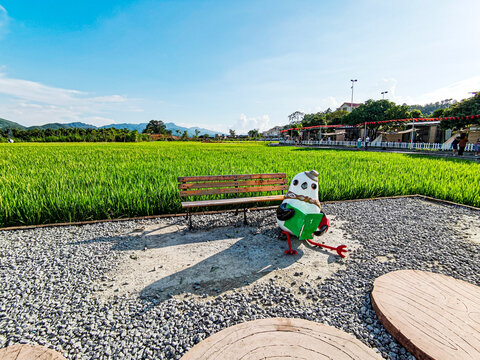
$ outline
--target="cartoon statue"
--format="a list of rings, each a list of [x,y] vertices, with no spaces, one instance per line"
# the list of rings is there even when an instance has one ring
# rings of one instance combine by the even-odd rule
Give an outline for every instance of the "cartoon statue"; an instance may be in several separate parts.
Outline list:
[[[318,172],[314,170],[302,172],[298,174],[294,177],[282,203],[277,210],[277,223],[287,237],[289,249],[284,252],[287,254],[298,254],[292,249],[290,235],[295,235],[301,240],[307,240],[310,244],[337,251],[338,255],[345,257],[342,252],[346,252],[346,246],[332,247],[312,241],[313,235],[319,236],[324,234],[329,229],[329,220],[323,212],[318,197]]]

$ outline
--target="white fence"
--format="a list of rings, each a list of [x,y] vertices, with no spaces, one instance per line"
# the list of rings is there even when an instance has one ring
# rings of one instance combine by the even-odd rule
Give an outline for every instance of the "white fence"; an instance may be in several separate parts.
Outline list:
[[[370,142],[367,147],[376,148],[403,149],[428,150],[441,150],[445,151],[452,150],[452,144],[436,143],[421,143],[399,142]],[[290,140],[280,140],[279,144],[292,145],[300,145],[323,146],[357,147],[359,142],[355,141],[302,141],[301,143]],[[465,149],[466,152],[469,151],[473,152],[474,150],[475,144],[468,143]],[[361,142],[361,147],[365,146],[365,142]]]

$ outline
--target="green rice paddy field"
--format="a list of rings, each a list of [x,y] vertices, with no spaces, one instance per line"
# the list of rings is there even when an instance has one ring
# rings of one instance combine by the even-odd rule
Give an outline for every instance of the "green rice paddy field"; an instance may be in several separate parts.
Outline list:
[[[412,155],[355,151],[301,149],[289,147],[269,147],[264,144],[252,143],[237,143],[154,142],[150,143],[60,143],[46,144],[40,143],[0,144],[0,227],[138,216],[182,212],[177,187],[177,176],[286,172],[289,180],[298,172],[315,169],[319,172],[319,197],[321,201],[363,198],[409,194],[419,194],[480,207],[480,164],[456,159],[442,159]]]

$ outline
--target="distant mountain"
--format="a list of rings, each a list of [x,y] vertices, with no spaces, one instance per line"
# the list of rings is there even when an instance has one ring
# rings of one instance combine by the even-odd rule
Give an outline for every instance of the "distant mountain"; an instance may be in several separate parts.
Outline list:
[[[190,128],[179,126],[173,123],[165,123],[166,129],[172,131],[172,135],[178,135],[177,130],[180,132],[180,136],[186,130],[189,136],[195,136],[195,131],[197,128],[200,132],[199,135],[207,134],[209,136],[213,137],[220,132],[210,130],[197,127],[190,127]],[[148,123],[133,124],[127,123],[120,124],[115,124],[105,125],[100,128],[109,128],[114,127],[112,128],[121,129],[136,130],[141,133],[146,127]]]
[[[108,128],[123,129],[127,129],[131,131],[137,130],[140,133],[146,128],[147,124],[147,123],[134,124],[128,123],[122,123],[120,124],[113,124],[101,126],[100,128]]]
[[[21,125],[15,122],[0,118],[0,129],[43,129],[41,130],[50,129],[67,129],[74,128],[91,129],[106,128],[127,129],[132,131],[136,130],[140,133],[145,129],[148,123],[138,123],[140,124],[125,123],[105,125],[100,127],[80,122],[64,123],[49,123],[44,125],[27,127]],[[186,130],[189,136],[195,136],[195,130],[199,130],[199,135],[207,134],[209,136],[213,137],[217,134],[224,134],[219,132],[197,127],[190,127],[190,128],[179,126],[173,123],[165,123],[167,130],[171,130],[173,135],[183,134]]]
[[[180,136],[186,130],[189,136],[194,136],[195,134],[195,129],[199,130],[199,135],[207,134],[208,136],[213,137],[217,134],[224,134],[219,132],[206,129],[197,127],[192,127],[188,128],[176,125],[177,124],[171,123],[165,123],[167,130],[171,130],[172,131],[172,135],[178,135],[177,130],[180,132]]]
[[[0,118],[0,128],[1,130],[6,129],[26,129],[25,127],[15,122]]]
[[[52,129],[54,130],[62,128],[66,129],[72,127],[65,125],[67,124],[55,123],[49,123],[44,125],[38,126],[34,126],[27,128],[30,129],[37,129],[41,130]]]
[[[68,125],[73,128],[91,129],[93,129],[97,128],[96,126],[80,122],[72,122],[64,125]]]
[[[70,123],[65,123],[67,124],[59,123],[49,123],[44,125],[28,127],[28,129],[40,129],[44,130],[48,129],[52,129],[54,130],[63,128],[64,129],[78,128],[87,129],[93,129],[98,128],[92,125],[80,122],[74,122]]]

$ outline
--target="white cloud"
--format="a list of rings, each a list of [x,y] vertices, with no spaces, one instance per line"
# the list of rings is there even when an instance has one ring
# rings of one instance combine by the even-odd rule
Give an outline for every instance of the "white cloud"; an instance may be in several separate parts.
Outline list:
[[[139,112],[143,110],[134,105],[134,100],[121,95],[91,96],[88,93],[76,90],[59,88],[48,86],[41,83],[20,79],[10,78],[0,72],[0,92],[5,100],[0,102],[0,117],[15,121],[27,126],[44,124],[51,122],[65,123],[70,122],[84,122],[96,125],[102,125],[115,122],[111,118],[111,113],[120,112]]]
[[[244,114],[241,114],[239,119],[235,123],[232,127],[238,134],[244,134],[248,133],[248,131],[253,129],[257,129],[261,132],[267,130],[271,127],[269,115],[265,115],[254,117],[248,117]]]
[[[6,10],[3,6],[0,5],[0,41],[8,32],[8,27],[10,20],[10,19]]]
[[[190,123],[183,122],[179,122],[175,121],[174,123],[179,126],[185,127],[187,128],[196,127],[209,130],[220,133],[224,133],[227,134],[229,129],[229,127],[223,124],[220,125],[216,124],[212,124],[193,122],[195,123],[189,122]]]
[[[408,103],[406,104],[418,104],[423,105],[428,103],[432,103],[447,99],[453,99],[458,101],[472,96],[471,92],[478,91],[480,90],[480,76],[477,76],[466,79],[438,88],[417,96],[397,96],[395,92],[397,83],[396,79],[390,79],[393,85],[391,87],[389,91],[391,96],[387,97],[398,104]]]
[[[415,102],[422,104],[434,102],[443,100],[448,99],[461,100],[472,96],[471,92],[478,91],[480,90],[480,76],[476,76],[471,78],[465,79],[448,85],[432,91],[428,93],[421,95]]]
[[[14,121],[16,121],[25,126],[38,125],[53,122],[58,122],[63,123],[81,121],[83,120],[79,112],[67,107],[59,107],[55,105],[32,103],[26,102],[22,100],[17,100],[4,104],[0,104],[0,111],[1,117]]]
[[[189,127],[196,126],[219,132],[228,134],[230,129],[235,130],[236,134],[247,134],[249,130],[257,129],[261,132],[269,129],[275,126],[271,122],[269,115],[265,115],[254,117],[248,117],[244,114],[241,114],[237,120],[232,124],[229,125],[224,123],[220,124],[195,124],[195,125],[184,123],[177,123],[181,126]]]
[[[315,112],[321,112],[327,110],[329,107],[331,110],[335,110],[342,104],[338,101],[337,101],[335,97],[331,96],[327,97],[320,100],[318,102],[319,105],[315,107]],[[312,111],[308,111],[309,114]]]
[[[75,96],[85,94],[79,91],[57,88],[47,86],[37,82],[29,81],[20,79],[8,78],[3,74],[0,74],[0,93],[6,95],[29,101],[33,101],[52,104],[63,105],[68,105],[74,103],[79,99]]]
[[[94,97],[90,99],[90,100],[98,102],[113,103],[122,103],[127,101],[127,98],[123,96],[119,95],[110,95],[112,96],[108,96]]]
[[[90,116],[92,117],[87,117],[83,118],[83,122],[87,123],[88,124],[94,124],[97,126],[109,125],[115,123],[115,120],[110,118],[98,116]]]
[[[378,83],[377,84],[377,92],[378,96],[381,96],[381,92],[387,91],[389,92],[384,95],[385,99],[389,99],[392,100],[396,98],[396,90],[398,82],[395,78],[382,78],[380,82]]]

